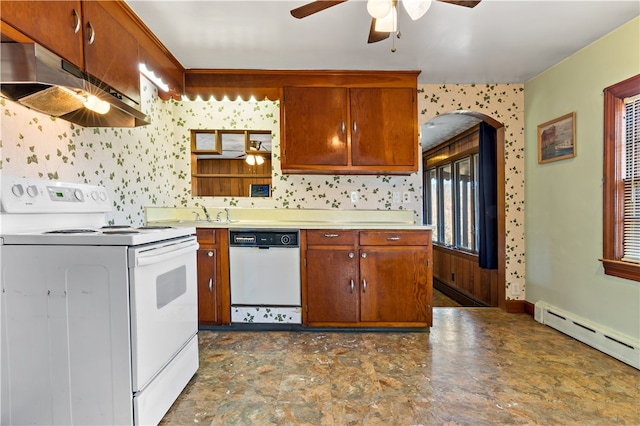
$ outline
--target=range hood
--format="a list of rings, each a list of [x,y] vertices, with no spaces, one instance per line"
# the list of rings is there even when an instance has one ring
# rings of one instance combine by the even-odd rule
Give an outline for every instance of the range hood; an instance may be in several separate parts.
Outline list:
[[[150,124],[147,116],[138,110],[135,102],[94,78],[89,76],[78,68],[37,44],[27,43],[1,43],[0,52],[0,90],[3,96],[34,110],[86,127],[135,127]],[[97,98],[106,110],[108,103],[108,112],[101,114],[87,108],[88,101]]]

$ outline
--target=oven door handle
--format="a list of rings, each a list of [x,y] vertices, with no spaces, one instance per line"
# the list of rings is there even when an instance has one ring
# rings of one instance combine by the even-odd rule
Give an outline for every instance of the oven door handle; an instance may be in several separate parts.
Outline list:
[[[169,259],[174,258],[187,253],[192,252],[196,252],[200,245],[196,242],[189,242],[187,246],[183,245],[177,247],[173,250],[156,255],[146,255],[138,256],[136,260],[136,266],[146,266],[163,262]]]

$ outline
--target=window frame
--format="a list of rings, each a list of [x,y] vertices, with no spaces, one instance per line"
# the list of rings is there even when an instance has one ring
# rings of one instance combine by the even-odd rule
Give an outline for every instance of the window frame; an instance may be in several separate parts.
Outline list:
[[[477,196],[478,178],[477,169],[478,155],[477,148],[446,159],[427,168],[423,172],[426,192],[425,201],[425,211],[430,211],[425,216],[425,224],[436,226],[436,232],[433,233],[433,243],[443,247],[478,256],[478,235],[477,231],[478,211],[478,200]],[[471,199],[473,203],[473,215],[468,218],[472,223],[472,228],[474,232],[474,239],[471,243],[474,247],[470,248],[459,245],[460,232],[459,221],[459,205],[458,182],[456,170],[456,164],[465,159],[469,160],[470,173],[473,180]],[[445,195],[442,171],[445,166],[449,168],[451,187],[451,210],[449,218],[444,205],[447,201]],[[433,207],[431,185],[429,175],[431,171],[435,171],[436,187],[436,200],[438,204],[436,209],[438,217],[433,218],[431,213]],[[445,241],[446,236],[445,227],[448,219],[452,228],[451,245]]]
[[[603,264],[605,274],[640,282],[640,264],[622,260],[623,252],[623,243],[624,186],[622,180],[622,171],[624,167],[622,155],[625,141],[625,132],[623,126],[623,116],[625,109],[624,99],[640,94],[640,74],[632,77],[604,89],[604,124],[603,205],[603,256],[600,260]]]

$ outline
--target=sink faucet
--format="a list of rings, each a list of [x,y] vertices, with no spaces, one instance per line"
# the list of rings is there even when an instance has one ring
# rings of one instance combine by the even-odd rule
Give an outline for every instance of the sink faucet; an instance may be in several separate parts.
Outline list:
[[[200,221],[201,220],[199,212],[193,211],[191,212],[195,214],[195,219],[196,221]]]
[[[205,217],[207,221],[211,221],[211,219],[210,215],[207,210],[205,206],[202,206],[202,210],[204,211]]]
[[[225,215],[226,217],[225,222],[228,223],[230,222],[229,214],[229,210],[228,208],[224,208]],[[216,216],[216,220],[217,222],[221,222],[222,221],[221,217],[222,211],[219,211]]]

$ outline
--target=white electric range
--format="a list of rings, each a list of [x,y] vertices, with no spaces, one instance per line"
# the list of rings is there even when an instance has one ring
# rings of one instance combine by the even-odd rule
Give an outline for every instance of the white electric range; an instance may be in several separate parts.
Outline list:
[[[158,424],[198,368],[196,251],[198,247],[194,228],[107,226],[104,214],[113,209],[106,190],[99,186],[2,176],[0,227],[1,309],[1,424]]]

